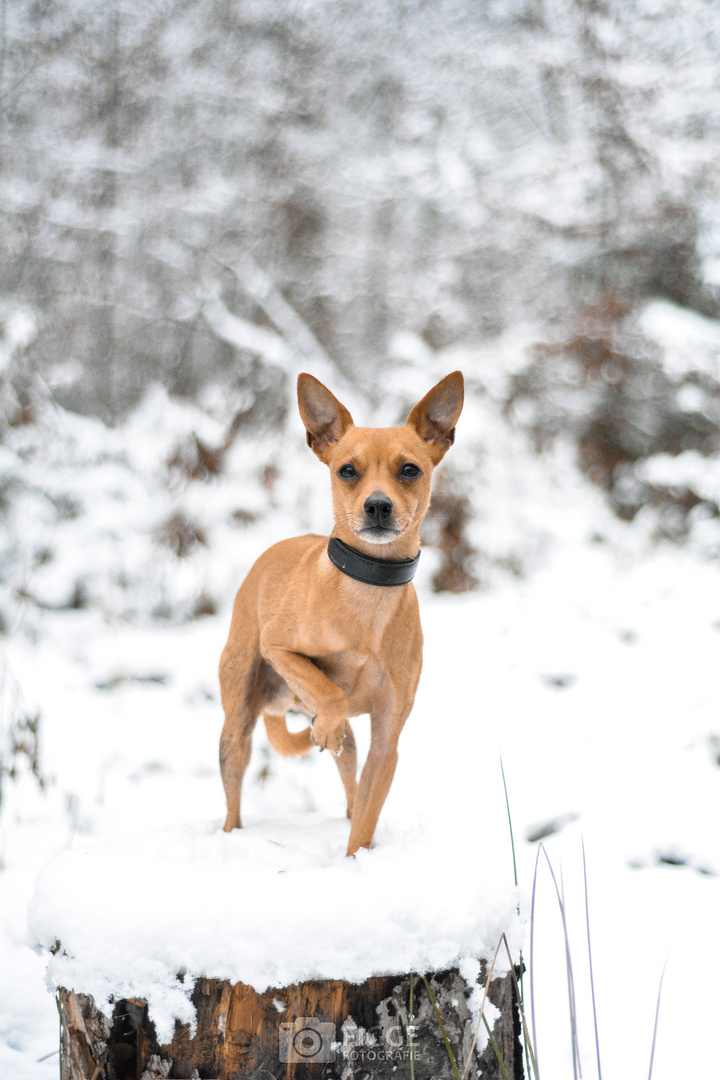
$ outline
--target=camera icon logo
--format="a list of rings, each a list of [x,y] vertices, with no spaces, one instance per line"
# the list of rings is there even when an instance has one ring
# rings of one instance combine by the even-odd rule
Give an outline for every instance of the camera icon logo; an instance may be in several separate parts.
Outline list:
[[[279,1025],[279,1058],[282,1063],[303,1061],[317,1063],[329,1063],[335,1060],[335,1052],[333,1045],[335,1034],[335,1024],[323,1021],[315,1017],[297,1017],[293,1023],[284,1023]]]

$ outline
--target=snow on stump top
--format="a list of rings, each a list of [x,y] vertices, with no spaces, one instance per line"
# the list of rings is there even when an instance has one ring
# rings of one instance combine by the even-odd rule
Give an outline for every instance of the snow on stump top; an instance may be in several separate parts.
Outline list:
[[[53,859],[40,874],[29,914],[34,941],[51,952],[47,980],[59,991],[63,1025],[62,1076],[76,1080],[93,1061],[101,1078],[113,1053],[135,1053],[132,1075],[230,1077],[253,1075],[258,1067],[299,1079],[306,1075],[346,1076],[352,1048],[360,1076],[369,1066],[357,1049],[373,1050],[373,1068],[385,1061],[388,1076],[410,1076],[408,1019],[411,976],[414,986],[418,1054],[424,1051],[433,1076],[454,1075],[423,975],[428,975],[457,1055],[465,1061],[472,1039],[487,966],[503,931],[517,957],[522,935],[515,890],[488,888],[477,857],[459,867],[439,842],[408,834],[345,859],[347,824],[310,814],[288,821],[274,821],[226,835],[214,824],[190,825],[75,848]],[[517,1032],[506,958],[498,963],[491,998],[499,1007],[489,1013],[512,1064]],[[493,1076],[493,1049],[482,1075]],[[329,1054],[337,1065],[316,1057]]]

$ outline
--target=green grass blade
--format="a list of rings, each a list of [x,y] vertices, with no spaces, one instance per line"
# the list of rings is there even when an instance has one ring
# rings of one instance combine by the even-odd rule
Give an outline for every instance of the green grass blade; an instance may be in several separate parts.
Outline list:
[[[566,960],[566,971],[568,990],[568,998],[571,1032],[571,1043],[572,1047],[574,1080],[579,1080],[581,1073],[576,1017],[576,1004],[574,978],[564,900],[556,876],[545,847],[541,844],[539,850],[544,855],[553,883],[560,912],[564,936]]]
[[[521,967],[521,973],[519,983],[515,976],[513,963],[507,943],[505,940],[506,949],[510,960],[517,1001],[522,1019],[523,1041],[526,1061],[532,1060],[534,1070],[537,1078],[537,1071],[535,1058],[526,1023],[524,1009],[524,966],[522,949],[519,956]],[[518,888],[518,877],[513,825],[503,759],[500,754],[500,763],[508,822],[511,846],[515,887]],[[516,907],[518,916],[520,916],[520,902],[519,897]]]
[[[415,1080],[414,1062],[414,1010],[413,1003],[414,981],[414,973],[411,971],[410,978],[409,1020],[409,1032],[410,1060],[410,1072],[411,1080]]]
[[[505,1080],[510,1080],[502,1057],[499,1048],[486,1018],[483,1013],[482,1018],[486,1029],[489,1040],[497,1057],[498,1063]]]
[[[423,979],[439,1023],[447,1051],[456,1080],[462,1080],[443,1021],[440,1012],[436,999],[427,977],[423,974]]]
[[[519,986],[515,971],[515,966],[506,935],[503,931],[497,944],[486,980],[484,991],[473,1040],[461,1079],[464,1080],[468,1072],[477,1042],[481,1019],[488,1026],[484,1012],[496,963],[501,947],[504,946],[509,962],[509,971],[512,981],[520,1016],[526,1054],[526,1059],[530,1064],[535,1080],[539,1080],[536,1061]]]
[[[480,1028],[480,1023],[484,1016],[484,1010],[488,997],[490,984],[492,980],[495,965],[502,941],[505,936],[503,933],[496,947],[485,983],[484,992],[478,1017],[473,1039],[462,1075],[462,1080],[464,1080],[470,1067],[474,1050],[476,1046]]]
[[[658,991],[654,1025],[653,1037],[649,1067],[648,1080],[652,1080],[652,1076],[657,1038],[661,999],[663,984],[667,963],[666,959],[661,975]]]
[[[514,836],[507,785],[502,756],[500,754],[500,763],[508,821],[510,836],[514,878],[514,885],[518,888],[518,879],[516,855]],[[518,901],[518,915],[519,913],[519,903]]]
[[[577,1026],[576,997],[569,938],[566,922],[566,910],[564,888],[564,879],[561,867],[560,880],[560,888],[559,893],[553,870],[551,866],[551,875],[554,881],[560,909],[565,941],[566,967],[568,990],[568,1002],[571,1032],[571,1042],[573,1057],[573,1064],[574,1080],[580,1080],[582,1073],[580,1059]],[[545,854],[549,865],[549,857]]]
[[[521,990],[515,972],[514,961],[513,961],[506,935],[503,933],[500,940],[504,943],[510,966],[509,969],[512,979],[519,1010],[524,1039],[524,1043],[526,1054],[526,1059],[529,1063],[536,1080],[539,1080],[539,1075],[531,1038],[528,1028],[524,1007],[524,1003],[521,996]]]
[[[598,1076],[598,1080],[602,1080],[600,1048],[597,1015],[593,964],[590,927],[587,873],[585,847],[582,839],[582,852],[585,910],[587,941],[592,1007]]]
[[[537,1069],[538,1046],[537,1041],[537,1028],[535,1012],[535,983],[534,976],[535,972],[534,953],[535,929],[535,912],[540,854],[540,850],[538,850],[535,863],[531,897],[530,942],[530,997],[532,1030],[535,1043],[535,1056]]]

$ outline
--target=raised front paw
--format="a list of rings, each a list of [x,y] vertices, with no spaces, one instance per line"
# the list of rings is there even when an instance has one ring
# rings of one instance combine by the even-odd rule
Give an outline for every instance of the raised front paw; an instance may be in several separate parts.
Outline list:
[[[337,756],[342,752],[345,733],[345,720],[339,721],[322,717],[318,715],[313,722],[311,732],[311,737],[314,743],[319,746],[322,750],[327,749]]]

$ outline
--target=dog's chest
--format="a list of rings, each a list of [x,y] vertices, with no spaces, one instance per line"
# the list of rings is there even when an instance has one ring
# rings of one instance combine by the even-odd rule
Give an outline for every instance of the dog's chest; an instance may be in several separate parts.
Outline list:
[[[345,650],[340,652],[313,658],[317,666],[338,686],[347,694],[350,704],[351,715],[369,711],[371,706],[377,699],[378,690],[385,681],[386,676],[373,652],[356,650]]]

